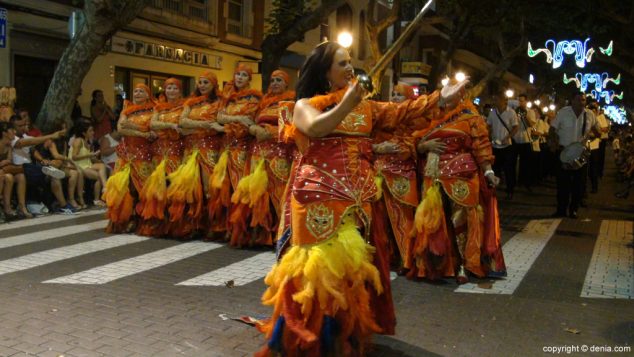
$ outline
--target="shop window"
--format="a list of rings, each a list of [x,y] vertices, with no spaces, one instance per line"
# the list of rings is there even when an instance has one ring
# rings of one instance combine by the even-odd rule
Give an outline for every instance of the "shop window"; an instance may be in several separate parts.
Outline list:
[[[227,32],[236,35],[247,38],[251,37],[251,23],[252,21],[251,0],[227,0]]]

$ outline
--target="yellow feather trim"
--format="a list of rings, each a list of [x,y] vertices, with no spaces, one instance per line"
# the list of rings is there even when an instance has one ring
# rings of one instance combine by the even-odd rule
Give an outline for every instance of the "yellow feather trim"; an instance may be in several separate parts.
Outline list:
[[[372,263],[374,247],[364,241],[352,217],[347,217],[332,237],[327,240],[313,245],[299,246],[293,246],[273,268],[266,277],[265,282],[269,287],[262,299],[265,305],[273,305],[279,299],[283,286],[294,278],[301,278],[301,286],[297,286],[297,290],[292,299],[301,305],[302,314],[310,313],[314,299],[319,302],[320,308],[326,310],[334,316],[339,309],[348,310],[352,308],[349,304],[350,296],[366,293],[365,283],[370,283],[379,294],[383,291],[379,273],[377,269]]]
[[[384,179],[383,176],[379,175],[376,175],[374,179],[377,190],[377,191],[375,195],[376,200],[380,200],[383,194],[383,183]]]
[[[197,159],[200,152],[196,149],[192,153],[186,161],[186,162],[180,165],[177,170],[168,175],[168,178],[170,182],[169,188],[167,190],[167,195],[168,199],[173,200],[190,203],[190,204],[194,202],[194,193],[197,185],[200,185],[200,170]]]
[[[106,193],[102,196],[107,205],[109,209],[120,206],[127,193],[129,193],[129,183],[131,171],[130,165],[126,164],[123,168],[111,176],[109,178],[106,184]]]
[[[227,172],[228,160],[229,153],[226,149],[220,156],[218,161],[214,167],[212,174],[210,179],[212,188],[217,189],[221,188],[226,177]]]
[[[266,161],[262,158],[257,164],[256,168],[250,176],[252,176],[249,185],[249,203],[250,207],[254,206],[256,202],[258,202],[267,191],[269,181],[265,165]]]

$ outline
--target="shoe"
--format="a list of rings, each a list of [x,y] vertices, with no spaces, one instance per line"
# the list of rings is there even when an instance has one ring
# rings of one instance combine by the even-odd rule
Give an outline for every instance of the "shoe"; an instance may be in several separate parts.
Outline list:
[[[561,218],[566,217],[566,216],[565,212],[557,211],[551,215],[551,217],[556,218]]]
[[[56,211],[56,213],[66,215],[74,215],[78,214],[76,210],[69,204],[66,205],[66,206],[58,208]]]
[[[64,172],[63,171],[51,166],[43,166],[42,168],[42,172],[46,175],[52,177],[56,179],[62,179],[66,176]]]
[[[573,219],[577,219],[578,217],[578,215],[576,211],[571,211],[569,215],[569,218]]]
[[[461,265],[459,268],[458,274],[456,276],[456,282],[460,285],[465,284],[469,282],[469,280],[467,276],[465,271],[464,266]]]
[[[102,208],[107,206],[105,202],[101,200],[98,199],[93,201],[93,205],[98,207],[102,207]]]

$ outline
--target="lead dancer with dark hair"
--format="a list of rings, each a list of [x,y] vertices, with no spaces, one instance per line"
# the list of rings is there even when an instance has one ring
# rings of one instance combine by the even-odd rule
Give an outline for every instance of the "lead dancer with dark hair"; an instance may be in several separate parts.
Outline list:
[[[298,101],[294,109],[292,122],[295,142],[302,154],[290,195],[291,245],[264,280],[269,287],[263,297],[263,303],[274,306],[273,318],[262,328],[270,342],[258,355],[311,356],[335,355],[356,356],[363,355],[369,338],[374,333],[393,334],[396,322],[391,294],[386,231],[374,227],[373,204],[378,194],[372,162],[372,135],[375,131],[395,128],[404,120],[422,116],[430,107],[426,96],[404,103],[381,103],[363,99],[367,92],[355,81],[350,56],[345,48],[333,42],[325,42],[315,48],[302,67],[296,89]]]

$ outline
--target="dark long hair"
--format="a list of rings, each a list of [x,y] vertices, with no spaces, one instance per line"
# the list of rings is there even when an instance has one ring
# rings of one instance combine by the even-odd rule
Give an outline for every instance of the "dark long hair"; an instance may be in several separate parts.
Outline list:
[[[86,120],[81,120],[83,121],[78,122],[73,129],[74,129],[74,133],[75,137],[80,138],[86,139],[85,137],[85,133],[87,132],[89,128],[93,126],[91,122]]]
[[[93,90],[92,94],[91,107],[93,107],[96,103],[96,94],[100,92],[104,93],[102,92],[104,91],[97,89],[95,90]]]
[[[302,66],[299,73],[299,78],[296,87],[296,100],[314,97],[312,96],[329,93],[330,85],[326,76],[332,65],[335,53],[338,49],[343,48],[339,43],[327,41],[316,46],[313,50]]]

